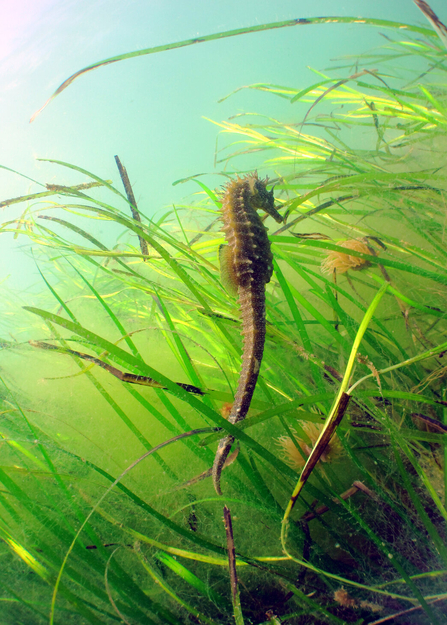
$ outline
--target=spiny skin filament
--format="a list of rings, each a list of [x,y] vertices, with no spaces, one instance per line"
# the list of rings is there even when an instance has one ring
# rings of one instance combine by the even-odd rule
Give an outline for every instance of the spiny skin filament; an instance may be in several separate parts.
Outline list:
[[[267,180],[259,180],[257,171],[242,178],[238,177],[226,185],[222,202],[222,217],[227,245],[221,254],[222,272],[230,287],[238,293],[242,322],[243,347],[241,372],[232,409],[228,418],[229,422],[234,424],[244,419],[249,409],[255,388],[262,360],[265,340],[265,285],[270,281],[273,270],[273,260],[266,228],[259,217],[257,209],[262,209],[280,223],[284,220],[274,206],[273,190],[267,191]],[[221,495],[220,476],[234,440],[231,435],[227,435],[220,440],[212,469],[213,482],[217,494]]]

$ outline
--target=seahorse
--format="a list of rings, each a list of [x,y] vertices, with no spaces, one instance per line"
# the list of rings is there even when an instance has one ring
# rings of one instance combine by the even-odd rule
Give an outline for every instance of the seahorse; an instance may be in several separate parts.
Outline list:
[[[274,205],[273,189],[269,192],[266,187],[268,179],[262,180],[258,178],[258,173],[254,172],[241,178],[239,176],[226,185],[222,201],[222,211],[223,229],[228,245],[222,245],[219,251],[222,282],[230,292],[238,295],[242,322],[243,348],[241,369],[235,398],[228,420],[232,425],[243,420],[248,412],[257,381],[263,355],[265,339],[265,285],[270,281],[273,270],[273,258],[266,229],[256,209],[262,209],[270,215],[280,224],[283,220]],[[227,435],[220,440],[213,465],[212,473],[214,486],[218,495],[222,495],[220,484],[220,476],[234,440],[231,435]]]

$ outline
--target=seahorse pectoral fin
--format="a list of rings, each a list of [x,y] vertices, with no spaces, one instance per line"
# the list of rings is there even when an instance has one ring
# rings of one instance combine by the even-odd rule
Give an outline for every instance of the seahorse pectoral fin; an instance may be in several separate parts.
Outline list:
[[[222,244],[219,248],[219,256],[221,279],[222,284],[229,294],[237,297],[238,289],[236,279],[235,279],[233,263],[231,257],[231,251],[228,245]]]

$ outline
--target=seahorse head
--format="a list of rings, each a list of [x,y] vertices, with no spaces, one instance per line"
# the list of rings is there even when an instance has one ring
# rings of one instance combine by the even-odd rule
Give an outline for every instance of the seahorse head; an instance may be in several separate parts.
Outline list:
[[[283,219],[275,207],[274,202],[274,197],[273,188],[269,191],[267,190],[268,178],[263,179],[259,179],[256,170],[254,173],[247,176],[247,179],[251,193],[250,202],[253,208],[258,209],[262,209],[275,219],[278,223],[282,223]]]

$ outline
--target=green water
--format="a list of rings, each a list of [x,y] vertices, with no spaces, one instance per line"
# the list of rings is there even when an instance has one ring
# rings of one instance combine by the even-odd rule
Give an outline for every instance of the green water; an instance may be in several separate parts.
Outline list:
[[[64,185],[52,196],[25,198],[5,206],[2,231],[1,366],[0,531],[3,568],[0,623],[297,623],[443,623],[446,615],[445,476],[446,225],[444,156],[447,101],[444,46],[412,2],[348,2],[320,3],[130,3],[44,3],[10,19],[15,26],[4,41],[0,110],[8,138],[0,161],[1,201],[45,191],[45,183]],[[222,419],[238,384],[242,344],[237,300],[225,293],[219,277],[218,249],[223,240],[218,218],[220,187],[230,176],[256,169],[274,182],[277,207],[288,219],[283,228],[267,219],[276,267],[267,291],[267,337],[261,373],[247,420],[241,425],[238,457],[222,475],[223,498],[217,497],[205,471],[212,465]],[[72,72],[114,55],[258,24],[332,14],[394,20],[424,27],[418,31],[354,23],[300,25],[207,42],[115,63],[80,76],[29,125],[28,119]],[[352,396],[341,424],[290,513],[287,506],[307,457],[327,416],[336,410],[340,389]],[[231,591],[222,509],[224,504],[231,510],[240,598]],[[126,166],[143,225],[133,222],[113,157],[117,153]],[[122,383],[110,368],[156,379],[165,389]],[[347,261],[342,245],[354,239],[364,245]],[[69,187],[93,180],[101,186],[79,192]],[[190,383],[205,393],[192,395],[174,383]],[[445,21],[443,6],[433,0],[431,7]],[[147,241],[149,254],[141,252],[138,233]],[[82,357],[87,354],[101,360],[103,368]],[[338,272],[323,272],[331,258]],[[35,157],[62,161],[67,165],[37,161]]]

